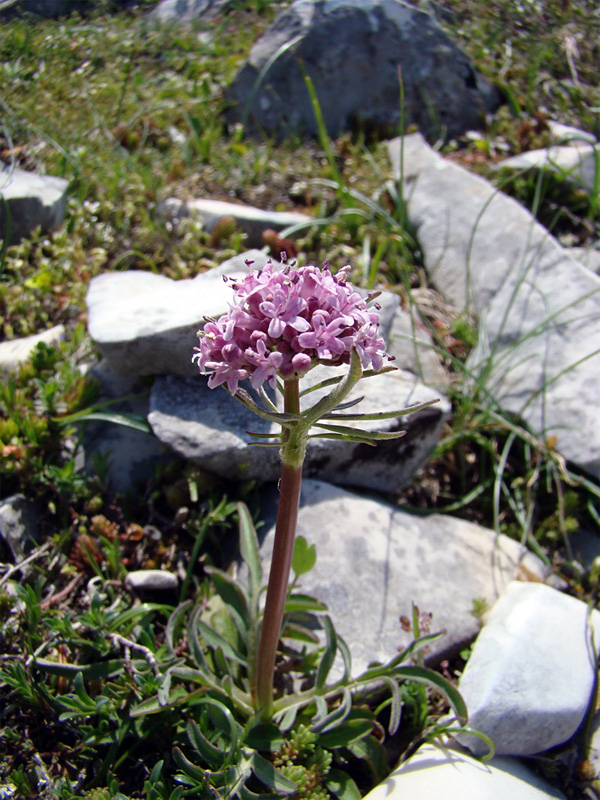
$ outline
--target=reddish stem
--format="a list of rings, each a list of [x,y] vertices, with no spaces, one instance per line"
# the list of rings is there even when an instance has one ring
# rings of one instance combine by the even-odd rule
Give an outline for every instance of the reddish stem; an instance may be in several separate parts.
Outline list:
[[[264,718],[268,719],[272,716],[274,672],[277,648],[279,642],[289,579],[298,514],[302,479],[302,456],[298,464],[297,450],[287,429],[284,435],[281,452],[282,458],[281,478],[279,486],[280,493],[275,532],[274,545],[256,664],[256,704],[258,710],[262,710]],[[298,379],[285,382],[284,407],[286,412],[298,414],[299,410]]]

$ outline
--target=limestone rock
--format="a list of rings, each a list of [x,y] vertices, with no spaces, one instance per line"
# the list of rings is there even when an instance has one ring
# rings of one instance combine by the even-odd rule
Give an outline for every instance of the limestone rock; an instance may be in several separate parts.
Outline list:
[[[572,145],[555,146],[525,152],[501,161],[494,167],[498,170],[507,170],[519,172],[530,170],[543,170],[550,171],[567,180],[592,192],[597,191],[595,179],[596,165],[600,156],[600,145],[593,146],[585,143]]]
[[[205,469],[227,478],[275,481],[279,478],[280,466],[278,448],[252,447],[250,443],[256,441],[248,432],[275,433],[277,426],[258,417],[235,400],[224,389],[210,390],[205,378],[187,379],[165,376],[157,379],[153,386],[148,419],[157,437],[186,459],[202,465]],[[321,439],[310,440],[305,461],[305,475],[341,484],[391,492],[399,490],[424,463],[437,442],[450,408],[448,401],[443,399],[438,404],[410,415],[383,421],[359,423],[365,428],[372,430],[406,430],[407,434],[401,439],[379,442],[376,447],[344,441]],[[348,397],[365,396],[357,410],[370,413],[387,409],[392,410],[433,399],[439,396],[408,373],[397,371],[362,380]],[[331,368],[322,368],[321,379],[335,375]],[[319,400],[319,393],[313,392],[310,400]]]
[[[247,118],[249,130],[260,130],[282,137],[292,133],[316,135],[317,125],[298,60],[302,61],[315,87],[328,134],[334,138],[346,131],[361,129],[385,135],[397,133],[400,123],[400,100],[398,70],[401,66],[404,86],[406,124],[416,124],[425,135],[436,137],[440,134],[452,136],[480,125],[486,104],[490,109],[499,105],[494,92],[478,75],[469,59],[445,34],[434,17],[399,0],[293,0],[252,48],[248,60],[231,85],[228,99],[234,104],[225,114],[230,124]],[[269,70],[256,91],[257,80],[263,69]]]
[[[529,769],[514,759],[504,758],[494,758],[485,764],[454,748],[443,748],[433,745],[424,745],[414,755],[383,782],[365,796],[365,800],[432,800],[437,797],[446,800],[508,800],[546,800],[553,798],[564,800],[564,795],[549,785]]]
[[[33,547],[37,545],[39,538],[39,517],[38,513],[31,503],[21,494],[17,494],[0,501],[0,542],[7,547],[14,562],[19,563]]]
[[[137,271],[102,274],[92,279],[86,297],[89,333],[115,372],[130,375],[174,374],[179,375],[197,375],[197,368],[191,362],[197,331],[204,323],[204,316],[219,316],[227,311],[232,295],[231,289],[223,282],[223,274],[246,274],[246,259],[253,260],[255,268],[264,265],[268,258],[260,251],[250,251],[228,261],[219,268],[188,280],[174,281],[162,275]]]
[[[575,127],[564,124],[554,120],[548,120],[548,125],[551,135],[553,144],[561,145],[570,144],[582,144],[595,145],[597,141],[596,137],[591,133],[582,130]]]
[[[395,358],[394,365],[402,369],[408,370],[417,376],[427,385],[441,391],[446,391],[449,383],[449,377],[438,356],[431,336],[416,314],[398,307],[393,319],[391,328],[385,337],[388,343],[387,352]]]
[[[567,252],[574,258],[596,274],[600,275],[600,243],[596,242],[594,247],[580,247],[568,248]]]
[[[297,532],[317,547],[316,567],[301,578],[300,586],[302,591],[326,603],[336,629],[349,645],[353,662],[352,673],[357,675],[374,660],[387,661],[411,641],[412,635],[402,630],[399,618],[402,614],[412,618],[412,602],[417,605],[421,613],[432,613],[431,632],[445,631],[444,636],[432,644],[427,661],[432,664],[453,655],[476,636],[480,624],[472,614],[475,599],[491,605],[524,562],[528,571],[543,579],[544,569],[541,563],[516,541],[460,519],[439,515],[425,517],[415,516],[386,503],[360,496],[319,481],[305,480],[303,485]],[[265,573],[268,569],[274,534],[272,527],[261,542],[261,556]],[[274,494],[262,507],[274,509],[277,498]]]
[[[8,239],[9,244],[15,244],[39,226],[45,233],[58,227],[63,223],[66,207],[68,181],[60,178],[37,174],[17,168],[9,169],[5,167],[0,173],[0,239]]]
[[[498,755],[524,756],[542,752],[569,740],[581,723],[588,709],[594,686],[597,658],[597,644],[600,640],[600,612],[594,610],[588,627],[588,608],[585,603],[540,584],[515,583],[507,588],[493,608],[475,643],[459,684],[459,689],[468,707],[470,725],[492,738]],[[461,735],[458,739],[477,755],[486,751],[480,739]],[[596,646],[592,648],[592,633]]]
[[[157,208],[159,213],[175,221],[190,216],[202,218],[205,230],[212,234],[220,221],[228,217],[234,220],[237,228],[246,235],[246,246],[251,247],[260,247],[265,246],[261,236],[265,230],[270,229],[277,231],[296,225],[310,222],[310,217],[304,214],[293,212],[280,212],[263,210],[252,206],[209,199],[196,199],[186,202],[173,198],[169,198]]]
[[[149,16],[163,22],[188,22],[195,20],[210,22],[229,11],[234,4],[234,0],[161,0]]]
[[[85,427],[82,438],[84,467],[88,473],[96,473],[98,461],[103,464],[103,472],[111,492],[127,493],[133,491],[153,477],[158,466],[172,459],[172,453],[154,435],[124,425],[101,421],[89,421]],[[144,421],[147,417],[149,402],[148,386],[135,376],[116,375],[105,360],[93,367],[91,374],[100,384],[100,401],[112,400],[110,410],[117,414],[135,415]]]
[[[404,180],[409,219],[415,227],[429,275],[436,288],[460,308],[475,310],[479,317],[479,341],[467,364],[470,373],[480,377],[490,395],[507,411],[521,416],[539,436],[556,438],[558,452],[596,477],[600,476],[600,421],[596,412],[600,395],[600,354],[596,353],[600,339],[600,278],[571,257],[525,209],[483,179],[446,160],[434,152],[417,133],[404,139]],[[400,175],[400,142],[394,139],[389,148],[396,176]]]
[[[125,580],[125,584],[135,591],[140,593],[159,592],[172,592],[177,590],[178,586],[178,580],[176,575],[165,570],[151,569],[134,570],[128,574]]]
[[[36,347],[40,343],[50,346],[56,346],[60,341],[64,334],[64,326],[57,325],[41,333],[18,339],[5,341],[0,343],[0,372],[9,372],[15,370],[19,364],[27,361]]]

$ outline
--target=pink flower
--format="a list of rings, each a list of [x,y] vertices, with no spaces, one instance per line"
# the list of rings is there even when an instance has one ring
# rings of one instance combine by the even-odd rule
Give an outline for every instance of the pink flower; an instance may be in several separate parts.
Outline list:
[[[285,379],[302,376],[320,362],[335,366],[349,363],[352,351],[357,350],[363,369],[381,370],[385,356],[385,344],[379,333],[379,316],[346,281],[347,266],[334,276],[326,266],[276,269],[270,261],[262,270],[252,270],[243,280],[229,279],[236,295],[228,313],[216,320],[209,321],[199,333],[200,341],[192,360],[197,362],[201,373],[209,376],[208,384],[212,388],[225,383],[232,394],[236,392],[239,382],[248,378],[254,388],[258,388],[266,381],[274,386],[278,375]]]

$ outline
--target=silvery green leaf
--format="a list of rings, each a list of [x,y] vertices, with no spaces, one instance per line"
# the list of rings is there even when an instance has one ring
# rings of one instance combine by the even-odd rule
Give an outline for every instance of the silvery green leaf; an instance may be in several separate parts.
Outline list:
[[[406,407],[407,408],[391,411],[383,412],[348,414],[339,414],[333,411],[322,415],[322,419],[330,419],[343,421],[378,420],[390,419],[416,412],[439,402],[439,397],[432,400]]]

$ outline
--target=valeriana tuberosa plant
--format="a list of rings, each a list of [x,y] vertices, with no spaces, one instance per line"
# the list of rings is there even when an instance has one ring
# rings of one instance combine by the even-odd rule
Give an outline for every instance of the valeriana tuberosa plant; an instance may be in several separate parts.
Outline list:
[[[393,418],[429,404],[374,414],[347,413],[347,409],[357,404],[361,399],[345,400],[360,378],[392,370],[379,327],[379,314],[372,297],[365,300],[347,280],[348,266],[334,275],[324,263],[323,268],[275,266],[270,261],[261,269],[252,271],[242,279],[226,278],[234,294],[229,312],[216,320],[209,320],[199,333],[200,341],[193,359],[208,378],[209,387],[225,386],[234,397],[261,417],[281,426],[277,434],[251,434],[275,442],[261,441],[263,445],[280,447],[281,475],[273,555],[254,673],[254,704],[269,719],[273,710],[273,675],[287,592],[299,504],[303,463],[309,439],[318,437],[372,444],[379,440],[401,437],[403,432],[369,432],[350,426],[350,422]],[[301,391],[300,382],[316,365],[347,366],[347,374],[324,380]],[[271,400],[264,387],[265,382],[283,396],[283,411]],[[310,404],[310,392],[330,386],[331,392]],[[260,406],[240,384],[247,380],[258,394]]]

